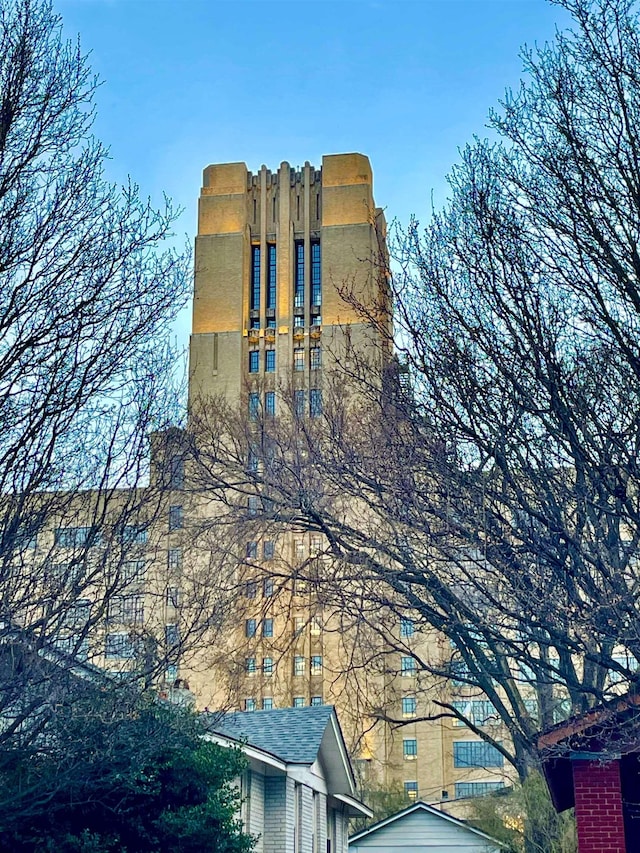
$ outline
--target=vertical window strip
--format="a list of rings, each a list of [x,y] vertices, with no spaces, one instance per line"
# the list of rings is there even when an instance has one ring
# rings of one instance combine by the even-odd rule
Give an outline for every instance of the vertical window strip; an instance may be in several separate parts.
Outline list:
[[[297,308],[304,307],[304,271],[305,273],[304,244],[302,241],[297,241],[295,245],[296,255],[295,280],[294,305]]]
[[[260,310],[260,275],[261,253],[260,246],[253,245],[252,248],[252,264],[251,287],[251,298],[250,300],[251,310]]]
[[[268,260],[267,283],[267,309],[276,309],[276,274],[277,270],[276,255],[276,244],[268,244]]]
[[[320,242],[311,242],[311,301],[313,305],[321,305],[321,265]]]
[[[274,416],[276,407],[275,400],[275,392],[270,391],[265,393],[265,412],[267,416]]]
[[[323,409],[322,404],[322,391],[319,389],[310,389],[310,415],[312,418],[321,417]]]

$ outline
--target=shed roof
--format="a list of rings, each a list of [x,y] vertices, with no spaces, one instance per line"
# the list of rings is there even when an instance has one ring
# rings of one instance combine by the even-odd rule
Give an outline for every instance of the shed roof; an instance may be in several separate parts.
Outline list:
[[[465,831],[475,836],[484,843],[489,843],[497,850],[503,847],[502,843],[472,826],[422,801],[417,801],[406,808],[377,822],[368,828],[357,833],[350,837],[349,845],[357,846],[357,844],[382,830],[415,814],[422,813],[439,820],[446,824],[457,828],[458,832]]]

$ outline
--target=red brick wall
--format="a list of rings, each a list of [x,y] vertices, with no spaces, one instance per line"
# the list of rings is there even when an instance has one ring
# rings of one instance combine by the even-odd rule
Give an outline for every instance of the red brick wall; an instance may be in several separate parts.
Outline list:
[[[575,812],[577,827],[579,853],[626,853],[619,759],[610,761],[588,760],[576,760],[572,761],[575,798]]]

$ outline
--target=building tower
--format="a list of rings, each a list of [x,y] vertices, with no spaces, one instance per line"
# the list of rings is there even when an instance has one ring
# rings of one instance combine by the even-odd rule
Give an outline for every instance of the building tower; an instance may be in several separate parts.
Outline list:
[[[241,395],[255,377],[261,377],[267,411],[274,404],[277,384],[294,378],[300,405],[314,412],[321,406],[322,370],[328,368],[328,348],[322,343],[340,334],[348,323],[352,338],[366,335],[360,317],[340,298],[339,289],[346,282],[355,287],[364,302],[378,303],[378,283],[369,263],[384,239],[384,217],[373,201],[371,166],[362,154],[326,155],[319,170],[307,163],[298,171],[283,162],[276,173],[263,166],[257,175],[249,172],[243,162],[206,167],[200,200],[195,260],[195,292],[190,353],[190,401],[221,393],[231,400]]]
[[[345,288],[357,295],[357,303],[376,309],[379,322],[392,323],[386,284],[375,263],[385,246],[385,220],[373,197],[372,173],[368,158],[360,154],[324,155],[320,170],[307,163],[297,170],[284,161],[275,173],[263,166],[255,175],[242,163],[211,165],[204,170],[195,253],[195,291],[189,367],[189,403],[192,414],[210,398],[221,397],[251,417],[253,411],[277,416],[283,387],[292,390],[296,415],[312,418],[322,413],[323,393],[337,354],[344,351],[345,338],[369,363],[386,358],[386,342],[343,296]],[[285,612],[275,610],[271,604],[272,585],[247,582],[245,613],[238,613],[239,662],[246,672],[237,682],[236,705],[245,710],[304,704],[336,703],[347,737],[359,734],[350,724],[349,691],[327,664],[341,655],[348,659],[348,639],[326,630],[295,587]],[[504,784],[491,769],[480,740],[468,742],[450,720],[421,721],[418,680],[412,657],[396,654],[395,664],[374,687],[393,696],[395,718],[405,718],[407,725],[399,730],[380,726],[357,757],[377,762],[380,785],[403,784],[407,797],[433,800],[489,790]],[[289,549],[289,566],[315,551],[312,536],[294,531],[277,547]],[[216,705],[215,675],[204,668],[188,675],[202,704]],[[252,560],[274,557],[274,541],[246,541],[246,556]],[[409,646],[418,641],[409,618],[397,624],[398,640]],[[274,640],[288,633],[286,652]]]

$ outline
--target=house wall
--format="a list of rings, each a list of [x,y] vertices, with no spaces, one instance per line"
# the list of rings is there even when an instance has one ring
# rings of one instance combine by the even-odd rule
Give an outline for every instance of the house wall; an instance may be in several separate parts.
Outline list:
[[[292,839],[293,835],[293,802],[290,797],[290,810],[287,809],[287,782],[292,788],[293,782],[283,777],[265,777],[264,785],[264,853],[280,853],[293,849]]]
[[[327,795],[289,777],[280,776],[266,776],[253,770],[251,774],[251,796],[249,830],[253,835],[260,836],[256,848],[256,853],[324,853],[327,849],[327,823],[334,820],[336,842],[330,853],[346,853],[348,845],[348,818],[344,815],[342,807],[336,809],[330,808]],[[314,796],[316,801],[316,808],[314,812]]]
[[[246,828],[249,833],[259,838],[254,849],[254,853],[264,853],[265,823],[265,778],[263,774],[250,771],[250,807],[249,826]]]
[[[573,765],[575,808],[579,853],[622,853],[626,851],[620,769],[620,760],[597,760],[574,760]]]

